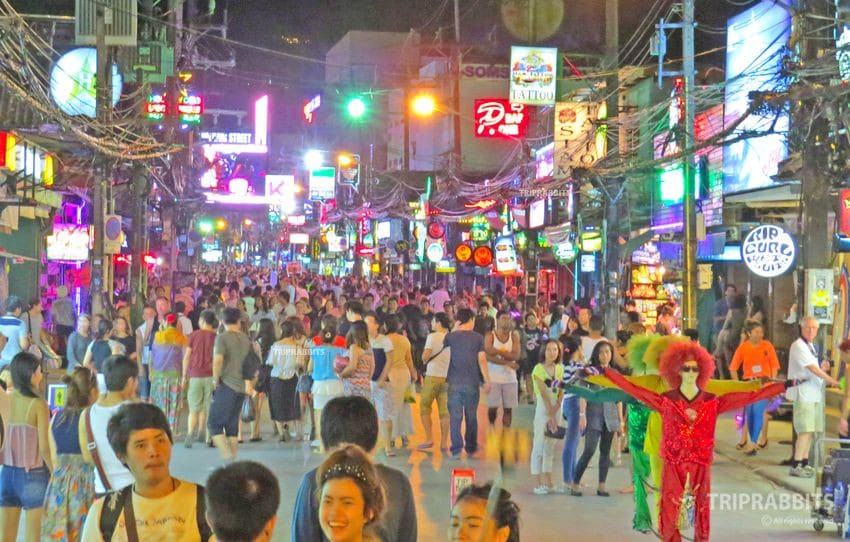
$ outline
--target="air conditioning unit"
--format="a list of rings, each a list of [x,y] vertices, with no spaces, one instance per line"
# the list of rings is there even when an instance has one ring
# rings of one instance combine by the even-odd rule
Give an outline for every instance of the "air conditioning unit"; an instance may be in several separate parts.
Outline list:
[[[96,45],[97,39],[97,16],[99,8],[104,11],[105,33],[105,46],[126,46],[135,47],[137,43],[138,5],[138,0],[75,0],[75,42],[79,45]]]

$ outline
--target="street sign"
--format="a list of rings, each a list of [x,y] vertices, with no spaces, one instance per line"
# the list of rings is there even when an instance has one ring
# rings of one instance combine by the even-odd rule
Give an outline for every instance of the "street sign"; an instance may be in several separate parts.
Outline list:
[[[760,277],[767,278],[779,276],[786,272],[792,267],[796,254],[796,247],[793,239],[789,233],[779,226],[770,224],[755,227],[746,237],[741,247],[743,261],[749,270]]]

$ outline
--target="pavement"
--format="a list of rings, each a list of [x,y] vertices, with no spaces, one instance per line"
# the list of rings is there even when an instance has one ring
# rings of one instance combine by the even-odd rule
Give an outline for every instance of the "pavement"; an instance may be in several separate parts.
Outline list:
[[[824,533],[815,533],[806,499],[795,495],[813,491],[814,480],[790,479],[787,468],[776,465],[790,454],[790,446],[780,442],[790,438],[790,422],[771,422],[769,446],[751,459],[734,448],[738,438],[733,417],[727,416],[718,421],[716,457],[712,470],[712,540],[807,540],[833,533],[831,525]],[[618,493],[630,483],[629,456],[623,455],[607,476],[611,498],[595,497],[597,472],[595,457],[583,480],[585,496],[580,498],[563,495],[536,496],[532,492],[534,485],[526,463],[502,470],[504,484],[521,508],[521,532],[523,541],[611,541],[654,540],[653,535],[643,535],[630,530],[634,508],[632,495]],[[450,476],[452,468],[473,468],[478,481],[493,480],[499,473],[498,465],[483,459],[451,460],[439,453],[402,450],[397,457],[386,458],[380,452],[375,459],[405,472],[412,484],[418,517],[419,540],[426,542],[448,540],[446,533],[450,520]],[[274,541],[288,541],[295,494],[303,473],[320,464],[322,457],[301,443],[278,444],[272,440],[269,426],[261,443],[247,443],[240,448],[239,458],[257,460],[272,468],[280,480],[282,499]],[[174,475],[202,483],[219,461],[215,452],[204,447],[187,450],[179,443],[174,448],[172,463]],[[523,405],[514,416],[514,427],[529,432],[534,406]],[[411,449],[424,440],[415,404],[414,417],[417,434],[410,439]],[[553,476],[558,483],[562,474],[559,445],[555,461]],[[478,420],[486,421],[486,409],[482,403]],[[486,423],[479,424],[482,443],[487,430]]]

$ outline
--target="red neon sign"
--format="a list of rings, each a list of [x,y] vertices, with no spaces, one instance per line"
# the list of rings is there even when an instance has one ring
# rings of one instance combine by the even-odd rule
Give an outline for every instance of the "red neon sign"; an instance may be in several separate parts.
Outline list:
[[[523,137],[527,134],[529,123],[529,112],[525,105],[513,103],[506,99],[498,98],[475,100],[474,109],[475,136],[479,138],[491,138],[512,139]]]
[[[303,107],[303,116],[305,120],[308,124],[313,124],[314,120],[314,113],[321,105],[321,95],[316,95],[310,100],[306,102]]]
[[[178,99],[177,110],[180,115],[202,115],[204,112],[204,101],[201,96],[185,95],[181,95]]]
[[[149,115],[164,115],[168,114],[168,109],[167,102],[164,95],[160,94],[154,94],[149,96],[147,103],[146,101],[145,113]]]

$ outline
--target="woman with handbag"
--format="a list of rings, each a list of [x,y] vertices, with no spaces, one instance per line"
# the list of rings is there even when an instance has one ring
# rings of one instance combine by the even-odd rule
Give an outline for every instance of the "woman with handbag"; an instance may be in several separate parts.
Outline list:
[[[269,405],[272,419],[278,430],[280,442],[285,442],[289,440],[291,435],[300,435],[299,427],[295,426],[291,428],[289,424],[298,424],[302,417],[297,389],[298,373],[305,367],[307,354],[304,345],[304,331],[303,326],[299,320],[290,318],[281,323],[281,339],[273,344],[269,353],[267,363],[271,367],[269,391]]]
[[[584,399],[580,399],[579,425],[585,436],[585,443],[583,452],[577,463],[574,480],[570,493],[574,496],[581,496],[580,483],[583,475],[598,447],[600,453],[597,495],[605,497],[611,496],[606,489],[607,474],[611,463],[610,454],[614,437],[623,434],[625,427],[625,423],[620,404],[616,402],[588,402]],[[610,367],[614,356],[614,348],[608,341],[601,341],[594,347],[590,359],[590,365],[601,372]]]
[[[533,424],[533,442],[531,456],[531,474],[536,477],[537,484],[533,491],[537,495],[545,495],[555,490],[552,478],[556,442],[564,437],[564,433],[558,422],[562,393],[559,389],[554,390],[546,386],[545,381],[550,380],[562,381],[563,377],[564,367],[561,363],[562,351],[561,342],[553,339],[547,341],[543,349],[543,360],[535,366],[532,375],[535,397],[535,414]]]

